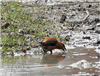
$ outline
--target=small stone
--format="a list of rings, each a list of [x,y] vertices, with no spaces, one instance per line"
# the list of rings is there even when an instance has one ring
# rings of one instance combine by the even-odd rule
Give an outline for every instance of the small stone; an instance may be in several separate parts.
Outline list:
[[[96,26],[99,27],[100,27],[100,23],[97,23]]]
[[[5,23],[1,26],[2,30],[4,28],[6,28],[10,26],[10,24],[6,22],[7,23]]]
[[[88,36],[82,38],[85,39],[90,39],[88,40],[92,39]]]
[[[88,30],[95,30],[95,27],[91,26],[86,29]]]
[[[100,30],[97,30],[94,32],[100,34]]]
[[[100,40],[96,40],[98,41],[92,45],[98,46],[99,44],[100,46]]]
[[[27,50],[30,50],[30,47],[27,47]]]
[[[63,23],[66,19],[66,15],[64,14],[62,14],[62,16],[60,20],[60,23]]]
[[[100,40],[99,41],[98,39],[97,44],[100,44]]]
[[[92,6],[93,5],[89,5],[88,8],[91,8]]]
[[[62,24],[62,26],[67,26],[64,24]]]
[[[100,19],[96,18],[95,21],[95,22],[99,22],[100,20]]]
[[[70,39],[70,35],[67,35],[65,38],[66,41],[69,41]]]
[[[97,27],[95,31],[95,33],[96,33],[100,34],[100,27]]]

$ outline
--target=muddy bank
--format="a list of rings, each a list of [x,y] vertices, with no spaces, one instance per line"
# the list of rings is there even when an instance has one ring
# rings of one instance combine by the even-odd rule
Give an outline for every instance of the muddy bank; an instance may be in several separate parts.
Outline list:
[[[58,5],[60,4],[54,5],[44,5],[42,8],[41,5],[37,6],[31,5],[31,3],[29,7],[27,4],[29,3],[24,4],[26,7],[23,8],[28,8],[29,11],[24,11],[25,15],[28,15],[33,10],[34,15],[32,15],[32,19],[34,18],[38,18],[37,22],[37,24],[39,20],[39,25],[36,27],[40,27],[39,29],[35,29],[34,24],[32,24],[29,28],[29,25],[28,24],[22,25],[25,26],[20,28],[20,24],[18,24],[19,26],[14,27],[17,28],[16,34],[13,33],[15,32],[9,32],[9,27],[7,24],[7,27],[3,25],[2,24],[2,28],[5,28],[8,32],[7,34],[5,30],[2,31],[2,36],[5,35],[9,36],[10,37],[14,35],[19,38],[19,36],[24,36],[25,43],[23,45],[26,51],[29,52],[29,51],[36,52],[37,49],[40,50],[42,49],[40,48],[34,48],[31,46],[35,46],[39,42],[43,40],[41,38],[40,40],[38,36],[41,35],[40,37],[42,38],[41,36],[45,36],[45,37],[49,36],[49,37],[53,36],[57,36],[57,38],[61,41],[65,43],[67,49],[69,49],[79,47],[92,48],[96,48],[98,51],[100,48],[100,14],[100,3],[88,3],[84,2],[80,3],[70,3],[64,4]],[[20,46],[21,42],[17,43],[17,42],[14,44],[10,46],[12,46],[16,45]],[[34,36],[34,33],[38,33],[40,32],[42,33],[38,35]],[[44,24],[46,25],[45,29],[42,29],[41,28]],[[17,50],[12,48],[10,49],[14,50],[14,53],[16,53],[18,49]],[[46,33],[48,34],[44,33],[44,35],[42,32],[48,32]],[[3,17],[2,20],[3,21],[4,21]],[[43,31],[41,32],[41,30],[43,30]],[[50,26],[52,27],[49,27]]]
[[[100,30],[99,32],[100,28],[100,5],[99,1],[98,3],[88,3],[82,2],[84,3],[72,3],[74,4],[69,3],[64,5],[65,4],[58,5],[60,4],[54,5],[46,5],[46,7],[47,7],[45,12],[47,13],[45,15],[41,14],[39,14],[40,19],[42,17],[46,17],[46,19],[55,24],[52,25],[52,26],[59,29],[59,31],[57,31],[60,36],[61,36],[60,40],[63,41],[65,38],[66,43],[64,44],[66,44],[66,48],[71,47],[81,47],[92,48],[96,48],[98,50],[100,46]],[[63,16],[63,14],[65,16],[65,20]],[[29,5],[28,7],[30,7]]]

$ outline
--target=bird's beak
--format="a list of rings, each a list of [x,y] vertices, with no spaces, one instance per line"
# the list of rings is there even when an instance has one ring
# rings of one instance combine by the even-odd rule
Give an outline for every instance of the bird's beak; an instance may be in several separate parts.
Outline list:
[[[63,50],[63,51],[67,51],[67,50],[64,45]]]
[[[66,47],[65,49],[64,47],[64,51],[67,51]]]
[[[67,54],[67,50],[64,46],[63,48],[63,52],[64,50],[63,54]]]

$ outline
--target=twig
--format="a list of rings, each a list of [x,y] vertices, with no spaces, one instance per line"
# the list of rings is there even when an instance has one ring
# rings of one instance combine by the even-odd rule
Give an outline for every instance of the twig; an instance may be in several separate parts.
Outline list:
[[[90,11],[86,10],[87,15],[82,21],[82,22],[86,20],[89,16],[89,12]]]

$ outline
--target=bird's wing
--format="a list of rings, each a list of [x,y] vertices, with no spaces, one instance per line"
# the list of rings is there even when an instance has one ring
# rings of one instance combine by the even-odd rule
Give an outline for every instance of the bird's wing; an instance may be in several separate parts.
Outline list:
[[[56,46],[56,45],[58,41],[56,40],[48,40],[50,41],[42,42],[40,43],[45,46],[45,45],[50,46]]]

